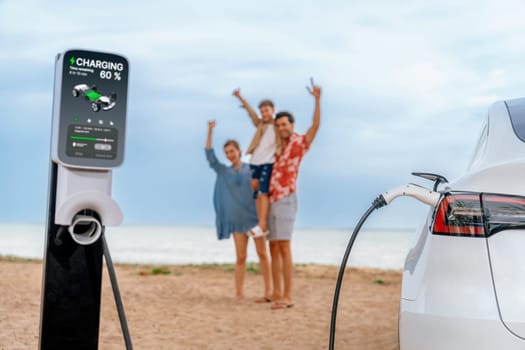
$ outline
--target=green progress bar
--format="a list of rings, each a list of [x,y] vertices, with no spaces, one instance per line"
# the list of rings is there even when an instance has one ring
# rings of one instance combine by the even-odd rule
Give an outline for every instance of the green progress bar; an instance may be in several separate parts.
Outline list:
[[[96,141],[97,139],[98,138],[90,137],[74,136],[70,136],[71,139],[76,140],[81,140]]]

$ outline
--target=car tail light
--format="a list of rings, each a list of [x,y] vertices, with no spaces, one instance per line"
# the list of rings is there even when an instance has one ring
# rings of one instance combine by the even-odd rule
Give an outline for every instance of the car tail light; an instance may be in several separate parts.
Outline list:
[[[484,220],[486,223],[486,227],[487,237],[503,230],[525,228],[525,198],[516,196],[508,196],[488,194],[483,194],[481,196],[484,209]]]
[[[434,234],[461,236],[477,236],[484,237],[484,233],[482,213],[479,194],[449,194],[445,196],[438,207],[436,214],[433,231]]]
[[[437,209],[433,229],[433,234],[456,236],[481,237],[487,237],[503,230],[525,228],[525,197],[494,194],[472,193],[449,193],[444,196]]]

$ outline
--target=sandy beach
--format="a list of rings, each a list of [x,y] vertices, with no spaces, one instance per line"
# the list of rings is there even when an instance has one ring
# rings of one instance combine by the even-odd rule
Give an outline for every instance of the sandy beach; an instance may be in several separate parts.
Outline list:
[[[295,306],[285,310],[270,310],[270,303],[254,304],[253,299],[261,295],[262,281],[255,265],[248,268],[245,285],[245,298],[240,301],[235,300],[233,286],[233,267],[228,265],[152,266],[118,265],[116,268],[134,347],[138,349],[215,349],[219,350],[254,349],[327,349],[333,291],[338,271],[337,266],[300,265],[295,267]],[[336,337],[336,349],[397,349],[397,322],[401,275],[400,271],[361,269],[347,269],[341,294]],[[35,349],[38,345],[42,265],[41,261],[21,261],[2,258],[0,262],[0,349]],[[100,349],[125,349],[107,271],[104,271],[100,333]]]

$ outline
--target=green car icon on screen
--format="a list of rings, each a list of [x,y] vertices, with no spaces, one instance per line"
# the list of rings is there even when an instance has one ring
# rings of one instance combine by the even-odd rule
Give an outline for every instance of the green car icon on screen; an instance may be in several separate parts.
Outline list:
[[[90,104],[91,108],[95,113],[101,110],[107,111],[113,109],[116,104],[116,99],[117,97],[115,93],[111,93],[110,96],[106,96],[97,91],[97,89],[95,85],[80,84],[73,87],[72,94],[75,97],[83,96]]]

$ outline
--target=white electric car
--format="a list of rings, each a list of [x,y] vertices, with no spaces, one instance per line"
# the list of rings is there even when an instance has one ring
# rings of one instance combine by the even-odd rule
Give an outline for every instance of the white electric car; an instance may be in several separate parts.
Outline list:
[[[399,316],[399,334],[400,350],[470,350],[504,350],[525,349],[525,98],[496,102],[490,108],[472,158],[464,176],[451,183],[442,182],[436,186],[442,196],[436,207],[431,209],[405,262]]]

